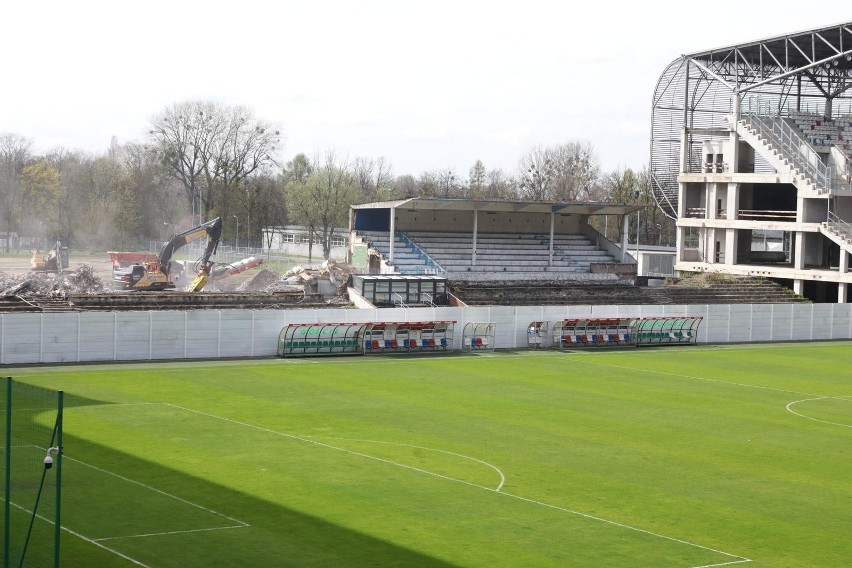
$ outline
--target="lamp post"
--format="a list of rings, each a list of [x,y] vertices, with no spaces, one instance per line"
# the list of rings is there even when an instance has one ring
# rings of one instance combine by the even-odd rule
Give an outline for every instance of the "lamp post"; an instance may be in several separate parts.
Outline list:
[[[239,249],[239,221],[237,215],[233,215],[233,217],[236,221],[235,242],[235,248]]]

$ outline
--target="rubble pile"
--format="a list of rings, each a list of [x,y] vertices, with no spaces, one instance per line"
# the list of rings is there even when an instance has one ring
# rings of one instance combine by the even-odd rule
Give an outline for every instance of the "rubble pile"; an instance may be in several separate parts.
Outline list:
[[[91,294],[101,292],[105,289],[103,281],[95,273],[93,267],[84,264],[72,272],[48,273],[34,272],[19,274],[0,273],[0,296],[16,296],[27,295],[51,297],[63,297],[69,294]]]
[[[288,287],[286,283],[281,281],[280,275],[274,270],[270,268],[264,268],[247,280],[238,285],[235,291],[260,291],[269,292],[291,290],[292,288]]]

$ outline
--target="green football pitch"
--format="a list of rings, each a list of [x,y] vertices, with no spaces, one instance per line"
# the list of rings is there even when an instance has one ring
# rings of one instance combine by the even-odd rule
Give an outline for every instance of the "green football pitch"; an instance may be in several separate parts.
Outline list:
[[[0,371],[15,380],[65,392],[61,559],[63,566],[110,567],[281,567],[608,567],[689,568],[717,566],[782,567],[840,567],[852,564],[848,540],[852,530],[852,342],[819,343],[457,355],[364,357],[6,368]]]

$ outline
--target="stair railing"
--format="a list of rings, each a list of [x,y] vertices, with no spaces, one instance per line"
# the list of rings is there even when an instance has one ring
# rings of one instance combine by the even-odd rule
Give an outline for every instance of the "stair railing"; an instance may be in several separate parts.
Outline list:
[[[790,158],[796,166],[810,177],[817,186],[819,192],[823,194],[833,188],[834,177],[832,168],[822,163],[820,156],[807,140],[795,128],[779,117],[762,115],[754,113],[743,113],[742,118],[747,119],[746,126],[751,127],[782,148],[786,157]]]

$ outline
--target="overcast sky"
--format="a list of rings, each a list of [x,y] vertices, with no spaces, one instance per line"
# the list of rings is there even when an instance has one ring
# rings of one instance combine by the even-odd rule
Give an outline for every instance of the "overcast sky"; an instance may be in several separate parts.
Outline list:
[[[168,105],[192,99],[252,107],[257,116],[280,126],[284,135],[283,161],[302,151],[310,156],[331,149],[341,157],[386,158],[396,175],[451,168],[464,179],[475,160],[513,174],[521,155],[533,146],[590,140],[605,172],[620,167],[640,168],[648,161],[651,97],[660,74],[678,55],[852,20],[848,1],[825,0],[817,3],[718,0],[714,2],[502,1],[428,1],[313,0],[293,2],[275,0],[102,2],[85,0],[59,3],[7,2],[3,11],[0,132],[13,132],[33,139],[36,152],[60,146],[102,154],[115,135],[120,143],[144,140],[152,118]]]

